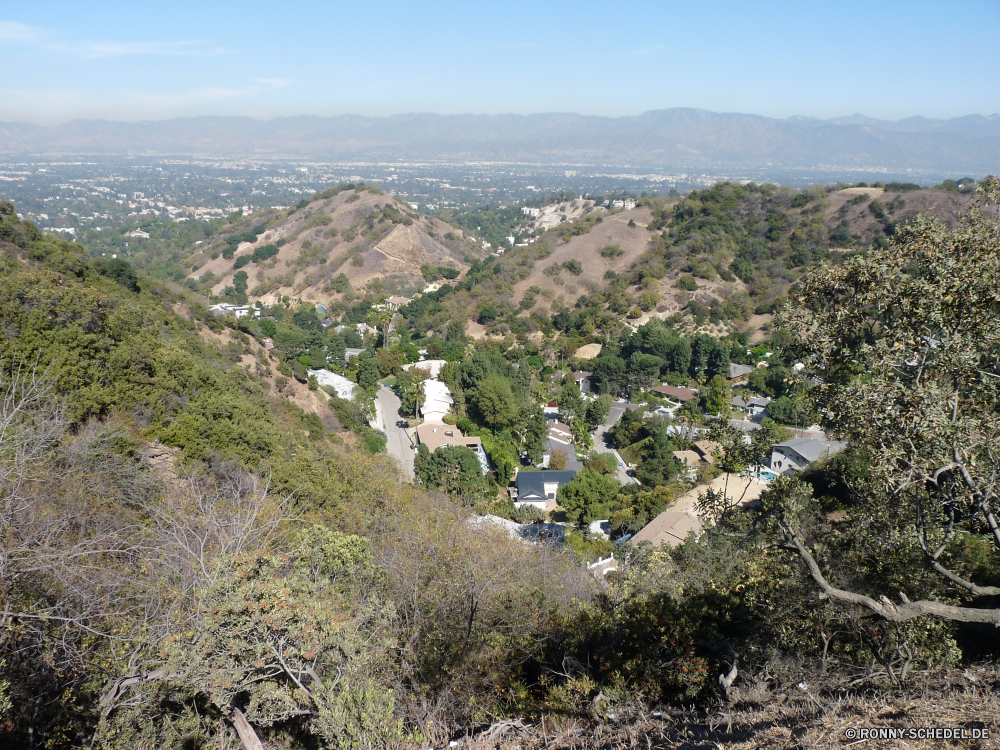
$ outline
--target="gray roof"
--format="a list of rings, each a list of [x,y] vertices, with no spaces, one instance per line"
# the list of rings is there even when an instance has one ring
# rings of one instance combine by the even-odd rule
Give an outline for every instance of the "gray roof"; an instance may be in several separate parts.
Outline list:
[[[568,470],[543,470],[539,471],[519,471],[515,481],[518,492],[518,500],[524,500],[532,496],[536,496],[545,499],[544,483],[549,482],[554,482],[560,485],[567,483],[575,477],[577,472]]]
[[[751,373],[755,368],[752,366],[733,363],[730,363],[729,367],[730,371],[729,379],[734,379]]]
[[[366,350],[363,348],[359,348],[345,347],[345,357],[355,356],[359,356]]]
[[[794,438],[772,446],[774,448],[783,447],[791,450],[810,462],[834,455],[844,450],[847,446],[847,442],[833,441],[826,441],[809,438]]]

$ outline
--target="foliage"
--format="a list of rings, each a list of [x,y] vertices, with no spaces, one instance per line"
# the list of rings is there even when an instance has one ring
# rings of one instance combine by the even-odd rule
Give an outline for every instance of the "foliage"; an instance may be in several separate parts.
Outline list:
[[[616,478],[590,469],[583,469],[569,482],[560,486],[558,492],[558,504],[565,512],[568,519],[581,526],[596,520],[607,519],[611,511],[612,504],[620,489],[620,485]]]
[[[484,499],[489,491],[489,485],[482,473],[478,459],[471,449],[463,446],[441,446],[431,453],[423,443],[417,447],[414,463],[414,470],[417,477],[427,486],[440,489],[470,505]]]

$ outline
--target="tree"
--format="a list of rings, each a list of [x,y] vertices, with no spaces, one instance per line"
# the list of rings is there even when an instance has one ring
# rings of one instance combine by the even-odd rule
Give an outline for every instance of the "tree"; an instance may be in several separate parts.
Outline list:
[[[602,426],[609,415],[611,410],[612,400],[610,396],[606,395],[602,395],[587,404],[584,420],[588,430],[594,430]]]
[[[353,348],[361,348],[365,345],[362,338],[355,328],[349,326],[343,333],[344,342],[346,347]]]
[[[724,378],[728,378],[729,372],[730,358],[729,347],[715,339],[715,344],[708,353],[705,370],[708,377],[722,376]]]
[[[372,393],[378,388],[378,380],[382,377],[379,363],[372,350],[365,350],[358,358],[358,384],[367,392]]]
[[[327,355],[326,359],[327,367],[333,371],[342,373],[346,363],[346,346],[343,336],[337,333],[333,333],[330,337],[327,344]]]
[[[243,295],[246,293],[248,286],[248,275],[246,271],[239,270],[233,275],[233,282],[237,295]]]
[[[772,400],[766,407],[767,415],[776,422],[784,424],[792,424],[794,419],[792,400],[786,396],[781,396],[780,398]]]
[[[403,413],[410,416],[416,416],[418,407],[424,396],[424,383],[430,376],[430,371],[412,366],[409,370],[400,370],[396,380],[396,390],[400,398]]]
[[[634,534],[643,528],[660,513],[674,500],[674,492],[668,488],[659,486],[651,490],[645,490],[632,494],[618,494],[615,500],[615,508],[609,519],[614,532],[618,534]]]
[[[728,381],[721,375],[718,374],[713,376],[709,384],[709,391],[707,397],[707,409],[708,413],[721,416],[728,415],[731,409],[732,397]]]
[[[559,419],[569,426],[585,412],[585,407],[581,392],[579,387],[574,380],[568,380],[561,390],[556,400],[559,407]]]
[[[594,360],[591,366],[595,376],[599,378],[601,391],[616,396],[622,396],[627,393],[628,385],[627,364],[621,357],[610,355],[604,355]]]
[[[491,373],[478,383],[473,398],[474,406],[481,416],[484,422],[492,428],[500,428],[515,422],[519,412],[517,402],[509,381],[501,375],[496,373]]]
[[[650,387],[658,375],[663,361],[654,355],[636,352],[631,355],[628,362],[629,384],[629,390],[630,396],[638,391],[645,390]]]
[[[445,340],[448,342],[464,342],[466,336],[466,332],[464,322],[460,320],[452,320],[448,325],[446,331]]]
[[[404,741],[402,722],[394,717],[393,690],[377,681],[378,667],[389,655],[392,611],[369,593],[360,608],[347,594],[351,589],[376,583],[380,575],[365,539],[316,526],[301,535],[294,556],[262,552],[233,558],[215,583],[203,590],[203,615],[190,633],[170,639],[164,646],[169,655],[165,670],[173,684],[180,684],[210,704],[222,715],[231,717],[246,747],[260,746],[254,727],[281,725],[306,729],[310,723],[323,740],[339,746]]]
[[[560,486],[558,492],[558,504],[566,513],[567,519],[581,526],[609,517],[614,499],[622,487],[615,477],[587,469],[583,469],[569,482]]]
[[[568,459],[567,453],[563,450],[558,448],[551,451],[550,455],[548,468],[554,470],[565,470]]]
[[[977,202],[953,231],[938,221],[921,216],[899,228],[888,244],[836,266],[819,268],[807,276],[794,299],[798,306],[784,310],[778,320],[797,356],[822,382],[816,399],[830,429],[870,459],[869,470],[853,488],[847,522],[856,531],[847,570],[869,564],[870,555],[899,562],[896,589],[859,590],[852,577],[839,574],[836,548],[827,547],[821,525],[810,523],[820,509],[808,486],[795,479],[777,481],[757,511],[741,511],[722,501],[712,504],[719,523],[751,536],[760,531],[797,555],[824,597],[842,607],[871,613],[884,620],[899,623],[923,616],[1000,625],[1000,610],[982,598],[1000,596],[996,563],[986,563],[985,550],[1000,551],[1000,523],[997,516],[1000,468],[996,437],[1000,432],[1000,377],[996,376],[1000,333],[1000,228],[995,217],[1000,185],[989,177],[980,188]],[[909,567],[918,562],[937,585],[925,584]]]
[[[294,313],[292,317],[294,324],[306,331],[318,330],[321,328],[320,321],[314,307],[310,305],[301,308]]]
[[[478,459],[471,449],[463,446],[441,446],[431,453],[424,444],[420,444],[417,448],[414,464],[415,475],[427,486],[440,489],[470,505],[482,500],[489,494],[489,486],[484,476]]]
[[[495,321],[498,316],[498,311],[491,303],[482,308],[479,312],[477,320],[481,325],[487,325]]]

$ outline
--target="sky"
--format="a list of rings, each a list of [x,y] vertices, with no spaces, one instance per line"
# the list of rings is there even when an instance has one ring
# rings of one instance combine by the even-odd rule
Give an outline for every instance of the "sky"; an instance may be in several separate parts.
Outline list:
[[[635,2],[433,2],[298,0],[291,2],[77,2],[36,0],[0,6],[0,120],[56,124],[79,118],[137,121],[204,115],[244,115],[263,119],[303,114],[380,116],[413,112],[493,114],[559,112],[621,116],[680,106],[785,118],[797,115],[825,118],[860,113],[885,120],[916,116],[939,118],[1000,113],[1000,83],[990,64],[1000,15],[1000,0],[877,2],[722,2],[710,0]]]

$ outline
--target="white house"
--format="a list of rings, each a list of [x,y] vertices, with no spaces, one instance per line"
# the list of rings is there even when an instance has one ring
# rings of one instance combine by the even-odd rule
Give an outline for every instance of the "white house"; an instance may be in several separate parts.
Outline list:
[[[543,470],[539,471],[519,471],[512,485],[509,489],[513,503],[518,507],[528,505],[544,510],[552,510],[556,505],[558,489],[560,485],[568,483],[576,476],[576,472],[571,470],[558,471],[554,470]]]
[[[447,386],[441,381],[434,379],[424,381],[424,395],[419,407],[420,413],[425,422],[438,422],[443,423],[444,416],[448,414],[455,401]]]
[[[327,386],[331,387],[336,391],[336,395],[340,398],[348,400],[352,399],[357,391],[357,385],[344,377],[323,369],[317,370],[307,370],[309,375],[316,378],[317,382],[322,386]]]
[[[238,319],[244,317],[250,316],[256,319],[260,319],[260,310],[254,307],[247,305],[235,305],[227,303],[220,303],[209,307],[210,312],[219,317],[233,316]]]
[[[848,446],[846,442],[820,440],[813,438],[795,438],[772,446],[771,465],[771,470],[782,475],[803,470],[810,463],[836,454],[844,450]]]
[[[533,218],[537,218],[540,214],[540,209],[538,208],[522,207],[521,210],[522,214]]]

